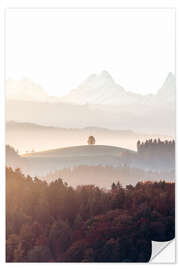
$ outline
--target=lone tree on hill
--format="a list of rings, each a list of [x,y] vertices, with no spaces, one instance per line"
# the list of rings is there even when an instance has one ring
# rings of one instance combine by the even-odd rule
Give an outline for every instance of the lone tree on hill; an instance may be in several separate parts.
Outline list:
[[[88,141],[88,145],[94,145],[96,141],[95,142],[95,137],[93,136],[89,136],[87,143]]]

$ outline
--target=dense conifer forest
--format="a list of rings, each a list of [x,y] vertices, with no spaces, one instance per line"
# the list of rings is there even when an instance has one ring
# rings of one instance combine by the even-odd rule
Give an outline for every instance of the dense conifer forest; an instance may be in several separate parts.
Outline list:
[[[107,190],[101,189],[93,185],[86,185],[73,188],[60,179],[48,183],[37,178],[32,179],[30,176],[24,176],[19,169],[6,168],[6,258],[7,262],[149,262],[151,255],[151,241],[167,241],[173,239],[175,235],[175,184],[171,182],[160,181],[154,182],[139,182],[135,185],[127,185],[123,188],[120,183],[114,183],[112,178],[112,186]]]

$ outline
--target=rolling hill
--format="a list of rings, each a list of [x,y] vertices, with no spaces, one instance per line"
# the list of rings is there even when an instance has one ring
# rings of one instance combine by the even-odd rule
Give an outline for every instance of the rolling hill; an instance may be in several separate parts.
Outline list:
[[[127,162],[130,163],[133,158],[136,154],[136,152],[131,150],[126,149],[117,147],[101,145],[82,145],[84,146],[79,146],[63,148],[56,149],[52,150],[26,154],[22,155],[23,158],[25,158],[28,164],[29,168],[31,168],[33,175],[45,175],[50,172],[60,169],[67,168],[71,168],[84,165],[91,166],[98,166],[96,165],[106,166],[117,167]]]
[[[175,178],[173,166],[165,167],[158,163],[156,164],[149,162],[149,159],[144,163],[137,152],[125,148],[102,145],[84,145],[80,146],[76,146],[72,147],[60,148],[44,151],[28,153],[20,156],[12,147],[8,146],[6,148],[6,164],[14,169],[19,167],[23,173],[27,175],[28,174],[34,177],[36,176],[43,180],[50,182],[60,178],[62,178],[73,186],[85,184],[96,185],[103,187],[108,187],[114,181],[120,181],[123,185],[136,183],[140,180],[147,180],[155,181],[158,179],[163,179],[169,181],[174,181]]]
[[[92,134],[96,139],[96,143],[99,145],[108,145],[126,148],[131,149],[136,151],[136,144],[138,140],[144,141],[149,138],[160,138],[161,140],[174,139],[170,136],[157,134],[146,134],[135,132],[131,130],[115,130],[96,127],[88,127],[79,129],[77,128],[62,128],[47,126],[43,126],[29,123],[7,122],[6,125],[6,143],[18,149],[20,153],[33,150],[37,152],[42,151],[49,149],[63,148],[72,146],[83,145],[87,143],[87,138]]]
[[[122,153],[131,153],[136,152],[128,149],[118,147],[103,145],[84,145],[80,146],[77,146],[62,148],[38,152],[25,154],[22,156],[27,157],[35,158],[39,157],[43,158],[56,157],[69,157],[71,158],[81,156],[81,157],[107,156],[111,155],[119,157],[123,154]]]

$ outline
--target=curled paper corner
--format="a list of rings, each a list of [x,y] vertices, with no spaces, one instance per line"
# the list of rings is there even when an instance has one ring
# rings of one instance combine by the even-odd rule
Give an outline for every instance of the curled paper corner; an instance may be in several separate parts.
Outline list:
[[[162,242],[152,241],[152,253],[150,261],[150,263],[175,263],[175,239],[165,242]]]

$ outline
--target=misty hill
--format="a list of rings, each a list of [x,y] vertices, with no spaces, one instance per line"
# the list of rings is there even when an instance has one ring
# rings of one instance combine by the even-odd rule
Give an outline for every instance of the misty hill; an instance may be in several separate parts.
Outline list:
[[[21,168],[24,170],[27,170],[27,164],[25,159],[19,155],[17,151],[15,151],[15,150],[12,146],[8,145],[6,145],[6,166],[9,166],[14,169]]]
[[[173,151],[174,147],[173,142],[167,144],[162,142],[154,148],[154,144],[149,139],[149,144],[143,143],[138,145],[138,152],[132,151],[124,148],[101,145],[88,145],[55,149],[25,154],[20,156],[12,147],[6,145],[6,165],[14,168],[20,168],[24,174],[28,174],[33,177],[37,176],[49,182],[55,180],[60,177],[74,186],[85,184],[94,184],[103,187],[108,187],[112,179],[120,181],[123,185],[130,184],[134,184],[140,180],[149,180],[153,181],[157,179],[162,179],[168,181],[175,181],[174,160],[174,156]],[[163,157],[159,156],[162,151]],[[167,148],[172,148],[170,152]],[[151,143],[153,147],[149,147]]]
[[[137,141],[137,151],[133,151],[125,148],[103,145],[86,145],[53,149],[51,150],[27,153],[20,156],[16,150],[15,152],[14,147],[6,146],[6,164],[14,168],[21,168],[24,172],[34,176],[41,175],[45,175],[50,172],[60,170],[66,168],[72,169],[81,166],[101,166],[115,168],[120,168],[124,166],[129,168],[129,170],[133,168],[147,171],[158,172],[165,172],[169,175],[171,172],[174,176],[175,164],[175,140],[166,140],[164,141],[150,138],[144,142]]]
[[[22,152],[29,151],[41,151],[45,150],[72,146],[83,145],[87,143],[87,138],[91,135],[95,136],[98,145],[108,145],[121,147],[130,149],[137,150],[136,144],[139,139],[143,141],[149,138],[159,138],[163,140],[172,139],[172,137],[164,135],[164,136],[157,134],[151,135],[140,133],[135,132],[131,130],[112,130],[103,128],[93,127],[88,127],[79,129],[77,128],[61,128],[46,126],[42,126],[35,124],[27,123],[7,122],[6,127],[6,140],[7,144],[11,145]]]
[[[91,166],[95,166],[99,165],[106,166],[117,167],[126,162],[128,158],[129,164],[133,158],[133,155],[136,155],[136,152],[127,149],[116,147],[101,145],[85,145],[81,146],[55,149],[47,151],[42,151],[40,152],[25,154],[21,156],[26,159],[29,167],[32,169],[32,175],[45,175],[50,172],[60,169],[67,168],[72,168],[78,166],[84,165]]]
[[[112,180],[115,182],[119,181],[123,185],[132,184],[136,184],[139,180],[144,181],[148,180],[151,181],[156,181],[157,178],[162,179],[168,181],[174,181],[174,171],[154,172],[149,170],[149,171],[138,168],[133,168],[126,166],[121,166],[116,168],[107,166],[79,166],[72,169],[66,168],[59,170],[54,171],[48,174],[41,178],[49,183],[56,180],[60,177],[62,179],[72,186],[75,187],[79,185],[90,185],[94,184],[104,188],[104,187],[108,188]]]
[[[63,148],[56,149],[38,152],[31,153],[25,154],[22,156],[27,157],[35,158],[40,157],[46,158],[53,157],[63,157],[61,156],[73,158],[74,156],[76,157],[78,156],[83,157],[106,156],[107,156],[111,155],[119,157],[123,154],[121,153],[133,153],[134,151],[128,149],[117,147],[102,145],[84,145],[82,146],[78,146]]]
[[[174,174],[175,160],[175,145],[174,141],[169,141],[168,143],[164,143],[159,140],[159,144],[155,141],[150,140],[138,145],[138,151],[133,151],[128,149],[117,147],[102,145],[86,145],[62,148],[25,154],[21,156],[27,161],[27,163],[29,168],[31,168],[33,175],[45,175],[50,172],[66,168],[72,169],[79,166],[102,166],[106,167],[119,168],[123,166],[130,168],[142,169],[146,171],[161,172],[165,171],[168,173],[172,171]]]
[[[108,72],[103,72],[97,75],[92,75],[77,88],[73,90],[67,95],[61,98],[51,97],[39,90],[39,86],[34,86],[31,82],[30,84],[22,82],[24,86],[19,85],[15,88],[13,82],[7,87],[7,97],[6,116],[7,121],[12,121],[34,123],[41,125],[69,128],[83,128],[89,126],[95,126],[103,128],[118,129],[130,129],[145,133],[156,133],[174,135],[175,129],[175,121],[171,120],[175,118],[175,77],[171,72],[162,86],[155,95],[141,95],[132,93],[125,90],[115,82]]]

